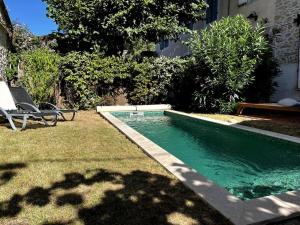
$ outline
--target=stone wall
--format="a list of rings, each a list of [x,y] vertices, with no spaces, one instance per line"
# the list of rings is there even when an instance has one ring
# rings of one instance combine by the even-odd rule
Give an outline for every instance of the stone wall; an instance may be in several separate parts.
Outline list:
[[[5,67],[7,62],[8,46],[8,36],[4,28],[0,25],[0,76],[1,76],[5,78],[4,73]]]
[[[275,55],[278,60],[280,64],[298,63],[299,56],[300,28],[294,22],[295,18],[297,18],[297,14],[300,14],[300,0],[276,0],[275,5],[276,5],[275,16],[275,24],[273,28],[273,32],[275,33],[274,40]]]

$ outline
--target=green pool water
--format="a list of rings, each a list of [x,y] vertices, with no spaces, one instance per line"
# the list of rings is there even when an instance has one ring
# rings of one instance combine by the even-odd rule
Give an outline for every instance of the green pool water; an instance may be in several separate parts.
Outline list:
[[[225,188],[234,195],[244,200],[246,200],[283,193],[289,191],[300,189],[300,145],[293,143],[242,130],[213,123],[194,119],[178,115],[170,114],[164,115],[164,112],[145,112],[144,116],[130,117],[130,113],[124,112],[112,113],[115,116],[166,150],[203,175],[217,184]]]

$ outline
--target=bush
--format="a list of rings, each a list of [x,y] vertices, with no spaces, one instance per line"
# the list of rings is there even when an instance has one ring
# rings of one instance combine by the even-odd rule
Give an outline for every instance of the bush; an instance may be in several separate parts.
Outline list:
[[[247,19],[242,16],[237,16],[233,17],[228,17],[216,22],[210,27],[204,30],[199,34],[195,33],[188,44],[192,50],[194,59],[196,64],[201,65],[208,69],[208,73],[199,73],[195,78],[199,86],[193,94],[193,105],[202,111],[219,112],[231,112],[234,108],[235,104],[243,98],[242,93],[254,80],[253,73],[267,50],[267,42],[264,36],[264,29],[259,26],[254,28]]]
[[[28,91],[33,98],[36,103],[47,102],[54,102],[55,96],[55,89],[58,82],[59,76],[59,69],[58,69],[61,58],[59,55],[45,48],[40,48],[28,52],[24,52],[21,56],[21,64],[23,68],[23,74],[20,80],[20,83],[27,88]]]
[[[10,84],[17,81],[18,79],[18,68],[20,59],[21,59],[19,54],[10,52],[8,55],[7,61],[7,65],[5,69],[5,73],[8,83]]]
[[[199,110],[199,104],[195,100],[194,96],[196,91],[202,86],[200,85],[205,85],[200,78],[204,77],[210,72],[205,64],[200,64],[198,60],[197,64],[194,57],[190,57],[186,59],[185,69],[180,73],[173,74],[171,83],[172,85],[171,89],[171,93],[172,98],[170,98],[170,102],[176,109],[180,110],[191,111],[195,111]]]
[[[128,94],[128,99],[130,103],[135,104],[152,104],[169,103],[171,91],[173,77],[184,72],[185,68],[186,61],[179,58],[173,58],[162,57],[158,58],[144,58],[142,62],[133,62],[131,69],[131,74],[132,78],[129,87],[127,88]]]
[[[110,95],[112,96],[118,92],[124,85],[125,80],[129,77],[128,68],[129,68],[128,64],[130,60],[120,57],[106,57],[93,53],[72,52],[65,56],[60,66],[61,72],[61,82],[62,94],[71,106],[83,109],[94,107],[103,103],[103,97]]]
[[[254,78],[254,82],[248,87],[246,89],[243,94],[245,97],[247,102],[269,102],[272,95],[275,91],[275,87],[277,87],[277,83],[273,80],[280,72],[280,68],[278,63],[273,56],[273,52],[271,47],[270,45],[268,49],[262,57],[262,62],[258,65],[253,74]]]

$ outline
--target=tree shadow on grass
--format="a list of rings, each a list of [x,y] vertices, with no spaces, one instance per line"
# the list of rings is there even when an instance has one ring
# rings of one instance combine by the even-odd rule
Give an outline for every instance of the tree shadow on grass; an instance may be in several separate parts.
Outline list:
[[[26,164],[20,163],[9,163],[5,164],[0,164],[0,186],[7,184],[10,181],[14,178],[17,174],[16,170],[21,169],[26,167]]]
[[[169,219],[173,215],[182,215],[182,222],[177,220],[176,224],[182,224],[185,219],[191,220],[191,224],[230,224],[225,218],[206,204],[197,196],[180,182],[163,175],[150,173],[145,171],[134,171],[129,174],[124,174],[101,169],[99,170],[90,170],[83,173],[71,173],[65,174],[64,180],[53,183],[50,187],[46,188],[38,187],[33,188],[23,195],[15,195],[9,200],[5,202],[0,202],[0,218],[15,218],[27,204],[28,205],[39,207],[43,207],[49,204],[55,204],[58,208],[67,205],[73,207],[77,212],[76,222],[81,222],[86,225],[137,225],[141,224],[146,225],[168,225],[175,224]],[[84,194],[76,192],[75,188],[81,185],[90,186],[98,183],[108,183],[114,185],[118,185],[119,189],[112,189],[104,192],[104,197],[99,197],[99,202],[92,206],[88,207],[85,206]],[[74,222],[71,217],[69,222],[56,221],[46,223],[43,225],[66,225]],[[67,194],[56,196],[54,190],[67,190]]]

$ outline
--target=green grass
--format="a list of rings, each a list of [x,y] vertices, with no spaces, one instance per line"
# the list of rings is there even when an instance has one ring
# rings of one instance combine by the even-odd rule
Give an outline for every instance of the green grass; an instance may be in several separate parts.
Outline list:
[[[232,115],[212,114],[195,114],[195,115],[207,117],[209,118],[223,121],[247,126],[256,128],[275,132],[293,136],[300,137],[300,117],[297,115],[268,115],[246,116],[236,116]]]
[[[61,225],[73,224],[96,225],[100,224],[111,225],[167,225],[228,224],[228,221],[211,208],[157,163],[148,157],[136,146],[94,112],[80,112],[75,122],[60,122],[57,127],[46,128],[35,123],[23,132],[14,132],[7,128],[4,124],[0,124],[0,224],[24,224]]]

